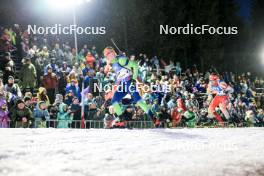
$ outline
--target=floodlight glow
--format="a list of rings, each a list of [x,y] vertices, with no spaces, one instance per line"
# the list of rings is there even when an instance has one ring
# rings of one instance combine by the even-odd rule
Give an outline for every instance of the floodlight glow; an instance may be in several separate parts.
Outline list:
[[[80,5],[83,3],[92,1],[90,0],[46,0],[47,5],[52,8],[59,9],[64,9],[71,8],[75,6]]]
[[[263,65],[264,63],[264,47],[260,53],[260,58],[262,62]]]

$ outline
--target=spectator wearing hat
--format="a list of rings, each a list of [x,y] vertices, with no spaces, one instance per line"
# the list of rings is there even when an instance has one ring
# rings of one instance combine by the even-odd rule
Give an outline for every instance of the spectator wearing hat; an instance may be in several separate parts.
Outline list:
[[[34,119],[32,113],[32,111],[28,108],[25,105],[24,101],[22,99],[18,99],[16,102],[15,106],[12,107],[10,111],[11,116],[12,126],[16,128],[28,128],[33,123]]]
[[[47,97],[47,92],[45,88],[44,87],[40,87],[38,90],[37,97],[38,101],[44,101],[48,107],[50,105],[50,101],[48,95]]]
[[[43,101],[39,101],[36,106],[33,112],[33,114],[35,121],[34,126],[38,128],[45,128],[46,126],[46,120],[49,120],[50,118],[49,113],[47,109],[46,103]]]
[[[88,64],[90,68],[94,68],[95,58],[91,53],[92,52],[88,52],[86,56],[86,64]]]
[[[74,128],[80,128],[81,122],[80,124],[81,118],[81,106],[79,101],[77,97],[74,97],[71,104],[69,108],[70,108],[71,112],[74,114],[73,116],[74,124],[73,122],[71,127]]]
[[[47,97],[48,95],[51,104],[53,104],[55,99],[55,91],[57,87],[58,81],[57,75],[54,73],[53,72],[51,67],[49,65],[48,70],[48,71],[46,75],[44,75],[43,80],[43,84],[47,92]]]
[[[71,91],[73,95],[73,96],[77,97],[79,100],[80,102],[81,100],[81,93],[80,89],[78,85],[78,83],[76,79],[71,79],[71,82],[67,85],[65,91],[66,89],[66,94],[70,93]]]
[[[51,63],[47,65],[44,69],[44,74],[47,74],[48,72],[48,68],[51,67],[53,72],[53,73],[58,74],[59,72],[59,67],[56,63],[56,59],[55,58],[51,58],[51,62],[50,60]]]
[[[32,64],[30,58],[25,58],[25,62],[22,67],[20,73],[21,87],[22,85],[23,91],[24,92],[25,92],[27,88],[28,89],[32,92],[33,92],[33,90],[36,85],[37,80],[35,79],[37,78],[35,66]]]
[[[57,113],[57,117],[58,123],[57,128],[69,128],[71,123],[72,123],[73,118],[74,114],[69,108],[68,105],[67,105],[63,103],[62,102],[59,106],[59,112]]]
[[[9,92],[16,97],[22,98],[22,94],[19,86],[17,85],[19,84],[14,83],[14,78],[13,76],[9,76],[8,79],[8,83],[5,85],[4,90],[8,92]]]
[[[34,109],[34,104],[36,104],[36,103],[33,98],[29,96],[25,96],[24,98],[25,106],[28,107],[32,112]]]

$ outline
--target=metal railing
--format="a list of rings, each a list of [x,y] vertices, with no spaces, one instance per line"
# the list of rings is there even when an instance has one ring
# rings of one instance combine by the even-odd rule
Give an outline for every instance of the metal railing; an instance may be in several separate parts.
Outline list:
[[[11,123],[11,121],[8,121],[4,123],[0,122],[0,128],[66,128],[79,129],[83,128],[84,129],[88,129],[92,128],[95,129],[99,129],[108,128],[106,124],[107,124],[106,121],[102,120],[84,120],[86,121],[78,120],[71,120],[73,121],[65,120],[49,120],[45,121],[39,120],[35,120],[34,122],[30,123],[24,123],[24,124],[20,122]],[[187,124],[182,122],[175,124],[172,123],[174,122],[161,122],[161,128],[220,128],[221,127],[228,128],[253,127],[253,126],[258,127],[264,127],[264,124],[260,125],[257,125],[252,123],[250,124],[246,122],[236,123],[224,122],[220,124],[216,122],[210,124],[206,123],[202,123],[198,124],[194,121],[193,124]],[[147,129],[155,128],[154,127],[154,125],[152,121],[128,121],[124,122],[126,128]],[[64,125],[59,125],[62,123]]]
[[[11,123],[12,125],[11,121],[8,121],[6,126],[0,126],[2,128],[12,128],[10,127],[17,128],[69,128],[78,129],[83,128],[87,129],[92,128],[98,129],[107,128],[106,122],[103,120],[84,120],[86,121],[78,120],[70,120],[72,121],[66,120],[49,120],[45,121],[39,120],[35,120],[34,122],[26,123],[18,122],[14,122],[12,126]],[[154,125],[152,121],[126,121],[125,123],[125,127],[132,128],[145,129],[154,127]],[[64,125],[60,125],[61,122]]]

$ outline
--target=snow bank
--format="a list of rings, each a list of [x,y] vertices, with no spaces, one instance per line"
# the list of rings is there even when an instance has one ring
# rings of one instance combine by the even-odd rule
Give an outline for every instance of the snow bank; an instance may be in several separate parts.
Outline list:
[[[153,175],[164,176],[187,175],[264,175],[264,128],[237,128],[219,129],[166,129],[132,130],[117,129],[109,130],[97,130],[93,129],[89,130],[71,129],[0,129],[0,175],[11,176],[24,175],[31,176],[54,175],[99,176],[130,176]]]

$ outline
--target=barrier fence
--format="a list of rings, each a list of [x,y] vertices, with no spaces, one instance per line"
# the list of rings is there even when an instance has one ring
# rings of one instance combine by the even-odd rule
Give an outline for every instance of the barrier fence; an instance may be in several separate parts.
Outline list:
[[[108,128],[107,126],[107,122],[103,120],[86,120],[82,122],[81,120],[49,120],[45,121],[39,120],[35,120],[34,122],[30,123],[25,123],[19,122],[11,123],[11,121],[8,121],[4,123],[0,122],[0,128],[65,128],[80,129],[82,128],[87,129],[91,128],[95,129],[99,129]],[[221,124],[220,124],[216,122],[208,124],[206,123],[202,123],[198,124],[195,122],[192,124],[187,125],[184,123],[173,124],[173,122],[161,122],[161,128],[215,128],[220,128],[218,127],[231,128],[244,127],[263,126],[263,124],[261,125],[255,125],[252,123],[245,122],[241,123],[235,123],[225,122]],[[154,127],[154,125],[152,121],[128,121],[124,122],[126,128],[147,129],[155,128]]]

